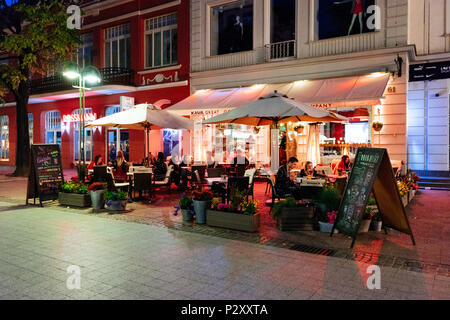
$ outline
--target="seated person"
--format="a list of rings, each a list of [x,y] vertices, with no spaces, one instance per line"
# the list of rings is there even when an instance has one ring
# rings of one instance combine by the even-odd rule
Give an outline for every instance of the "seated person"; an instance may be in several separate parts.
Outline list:
[[[169,166],[171,166],[172,164],[173,168],[171,174],[171,178],[174,184],[179,187],[180,186],[181,174],[182,168],[181,170],[179,159],[178,161],[178,156],[173,156],[170,161],[168,165]]]
[[[350,172],[351,168],[351,164],[350,159],[348,155],[344,155],[343,157],[342,155],[341,161],[336,165],[334,169],[333,174],[338,175],[344,174]]]
[[[105,165],[103,161],[103,159],[101,155],[96,155],[94,159],[94,161],[93,161],[89,164],[88,169],[93,169],[95,165],[96,166],[101,166]]]
[[[319,175],[314,168],[312,163],[311,161],[307,161],[305,165],[305,168],[301,170],[300,177],[306,177],[310,176],[313,177],[313,178],[318,176]]]
[[[146,167],[150,167],[150,166],[154,165],[154,164],[156,160],[155,158],[151,152],[149,152],[148,156],[145,158],[143,160],[141,164]]]
[[[128,167],[127,162],[122,151],[120,150],[119,149],[116,160],[114,160],[112,164],[114,169],[114,176],[115,180],[125,181],[127,180],[127,176],[126,175],[128,171]]]
[[[249,161],[245,155],[244,155],[242,150],[240,149],[237,150],[237,155],[234,157],[232,165],[234,167],[241,166],[245,166],[246,168],[249,164]]]
[[[288,194],[293,196],[297,199],[299,198],[299,194],[298,190],[295,186],[295,184],[291,181],[289,172],[298,164],[298,159],[295,157],[291,157],[286,164],[281,166],[278,171],[276,177],[275,188],[278,195],[284,197]]]
[[[189,167],[190,163],[191,165],[190,156],[184,154],[183,159],[179,166],[181,170],[180,174],[181,186],[182,187],[187,187],[188,181],[191,176],[191,171],[187,169],[183,168],[184,167]]]
[[[163,152],[159,152],[156,161],[155,161],[153,173],[154,173],[156,181],[157,180],[161,179],[165,179],[160,176],[164,176],[166,174],[167,170],[167,166],[165,162],[165,157]]]

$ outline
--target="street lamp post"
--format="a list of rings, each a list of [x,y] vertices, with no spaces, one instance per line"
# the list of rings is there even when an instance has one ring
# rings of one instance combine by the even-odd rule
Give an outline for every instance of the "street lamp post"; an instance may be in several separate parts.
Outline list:
[[[91,84],[97,84],[101,82],[101,77],[100,73],[96,67],[92,66],[88,66],[80,71],[79,65],[73,62],[68,62],[65,66],[63,73],[64,76],[72,80],[78,78],[79,85],[72,87],[79,89],[80,99],[79,106],[80,104],[80,109],[79,128],[80,132],[79,137],[79,154],[78,175],[79,181],[84,182],[85,180],[85,110],[85,90],[89,90],[91,89],[86,87],[86,81]]]

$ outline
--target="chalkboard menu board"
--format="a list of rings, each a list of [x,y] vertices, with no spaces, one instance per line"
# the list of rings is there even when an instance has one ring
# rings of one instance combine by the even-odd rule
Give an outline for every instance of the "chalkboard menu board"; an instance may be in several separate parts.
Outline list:
[[[353,237],[352,248],[361,222],[364,217],[366,206],[373,191],[377,204],[383,223],[383,225],[411,235],[413,244],[415,244],[411,229],[403,206],[387,151],[386,149],[366,148],[359,148],[353,166],[340,206],[334,228],[345,234]]]
[[[336,228],[343,233],[352,236],[357,233],[359,226],[364,214],[372,190],[379,164],[384,152],[384,149],[359,148],[355,160],[339,211],[338,218],[336,222]]]
[[[39,198],[41,207],[42,205],[42,201],[53,200],[58,199],[58,195],[61,186],[64,182],[64,178],[62,168],[60,148],[58,144],[53,144],[49,145],[31,145],[31,162],[30,173],[28,181],[27,202],[28,205],[28,199],[35,198],[33,199]]]

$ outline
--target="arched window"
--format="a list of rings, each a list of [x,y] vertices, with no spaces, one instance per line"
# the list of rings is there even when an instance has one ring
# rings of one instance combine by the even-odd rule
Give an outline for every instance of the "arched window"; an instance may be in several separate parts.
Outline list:
[[[0,160],[9,160],[9,120],[8,116],[4,115],[0,117]]]
[[[46,137],[46,144],[57,144],[61,145],[61,113],[58,111],[50,111],[46,113],[45,121]]]

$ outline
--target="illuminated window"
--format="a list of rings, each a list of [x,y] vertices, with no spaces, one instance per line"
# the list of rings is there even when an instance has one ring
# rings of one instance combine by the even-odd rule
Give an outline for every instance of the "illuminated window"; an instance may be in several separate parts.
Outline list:
[[[145,42],[146,46],[146,68],[152,68],[176,64],[178,60],[177,57],[177,41],[178,37],[177,32],[177,14],[171,14],[169,15],[153,18],[146,20]]]
[[[61,115],[59,111],[50,111],[46,113],[45,121],[46,137],[46,144],[57,144],[61,145]]]
[[[0,117],[0,160],[9,160],[9,120],[8,116],[4,115]]]
[[[92,153],[93,151],[93,143],[92,128],[85,128],[85,144],[84,148],[85,154],[85,161],[92,161],[93,157]],[[80,160],[79,158],[80,144],[80,125],[78,121],[73,122],[74,128],[74,160],[76,161]],[[85,108],[85,114],[89,114],[93,113],[92,108]],[[80,109],[75,109],[72,114],[80,114]]]
[[[33,144],[33,115],[32,113],[28,113],[28,125],[29,133],[30,145]]]

